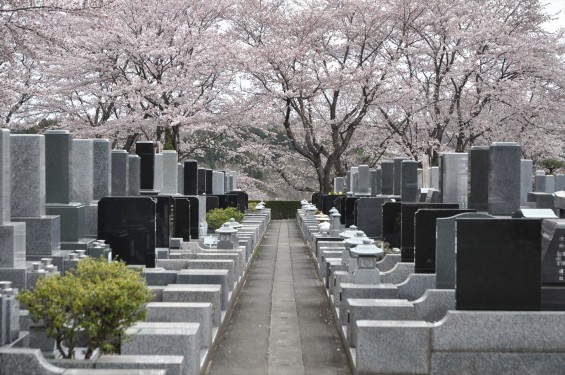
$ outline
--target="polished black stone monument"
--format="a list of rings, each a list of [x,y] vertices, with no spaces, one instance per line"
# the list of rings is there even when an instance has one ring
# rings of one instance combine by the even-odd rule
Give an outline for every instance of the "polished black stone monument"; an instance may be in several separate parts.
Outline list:
[[[401,210],[401,253],[401,262],[414,262],[414,233],[415,223],[414,214],[420,209],[425,208],[448,209],[458,209],[459,205],[455,203],[454,204],[432,203],[402,203]]]
[[[131,265],[143,265],[150,268],[155,268],[155,242],[156,208],[157,204],[153,197],[104,197],[98,203],[98,239],[104,239],[111,247],[113,256]]]
[[[206,193],[206,169],[202,168],[198,168],[198,194],[196,195],[202,195]]]
[[[182,238],[184,242],[185,241],[189,241],[191,238],[191,229],[190,222],[191,210],[190,199],[186,197],[177,197],[173,196],[173,233],[172,237]]]
[[[541,310],[541,220],[537,219],[457,219],[456,292],[456,310],[516,310],[530,311]]]
[[[415,234],[414,251],[415,273],[435,273],[436,263],[436,219],[450,217],[465,213],[476,212],[475,210],[467,209],[427,209],[419,209],[415,214]]]
[[[198,195],[198,164],[196,160],[186,160],[184,163],[184,195]]]
[[[159,192],[154,189],[155,158],[155,143],[150,141],[141,141],[136,143],[136,153],[140,158],[140,194],[156,194]]]
[[[390,247],[399,248],[400,246],[401,220],[401,208],[402,204],[399,202],[385,202],[382,206],[382,237],[384,241],[388,243]]]

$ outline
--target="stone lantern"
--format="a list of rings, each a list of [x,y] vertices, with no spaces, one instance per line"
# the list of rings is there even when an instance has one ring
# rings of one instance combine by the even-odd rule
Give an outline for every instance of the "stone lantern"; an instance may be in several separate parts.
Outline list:
[[[341,229],[341,217],[340,213],[336,210],[331,214],[331,218],[330,223],[331,223],[330,234],[332,236],[337,236],[339,233]]]
[[[226,223],[228,224],[233,228],[237,230],[238,229],[242,227],[242,224],[241,224],[234,219],[235,218],[230,218],[230,220]]]
[[[234,249],[237,245],[238,241],[236,235],[238,231],[228,223],[224,223],[220,228],[215,231],[219,235],[219,239],[217,245],[217,249]]]
[[[319,223],[318,225],[319,231],[322,235],[322,237],[327,237],[329,232],[330,232],[330,223],[326,221]]]
[[[350,275],[354,274],[355,270],[356,270],[357,266],[356,262],[352,262],[350,258],[350,250],[355,247],[359,245],[363,245],[367,240],[370,245],[375,241],[367,237],[364,232],[360,230],[356,230],[353,236],[344,240],[345,244],[346,250],[342,252],[342,263],[347,266]]]
[[[353,284],[370,284],[375,285],[380,283],[379,270],[376,268],[377,258],[383,255],[383,250],[375,245],[373,240],[366,238],[364,238],[363,243],[349,249],[350,256],[352,263],[355,258],[357,259],[357,266],[354,271]]]
[[[351,225],[350,227],[346,229],[342,232],[338,234],[339,237],[343,239],[347,239],[353,237],[358,230],[358,229],[355,225]]]

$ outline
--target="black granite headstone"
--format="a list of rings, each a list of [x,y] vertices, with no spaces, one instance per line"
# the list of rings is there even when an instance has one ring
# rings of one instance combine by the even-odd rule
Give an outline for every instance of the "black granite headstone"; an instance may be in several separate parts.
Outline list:
[[[236,190],[228,193],[229,198],[230,206],[236,207],[238,208],[240,212],[244,213],[248,206],[248,194],[245,192],[240,190]]]
[[[154,182],[155,160],[155,143],[150,141],[141,141],[136,143],[136,153],[140,158],[140,190],[144,193],[143,191],[150,192],[154,192]]]
[[[207,195],[211,195],[213,192],[213,170],[211,169],[206,169],[206,179],[205,192]]]
[[[475,210],[467,209],[419,209],[415,214],[415,236],[414,251],[415,273],[435,273],[436,261],[436,219],[450,217],[460,214],[465,213],[475,212]]]
[[[384,241],[388,242],[391,247],[400,248],[401,219],[401,208],[402,204],[399,202],[387,202],[382,205],[382,237]]]
[[[457,219],[456,290],[456,310],[521,310],[530,311],[541,310],[541,220],[537,219]]]
[[[156,212],[156,247],[161,248],[168,248],[172,225],[172,197],[167,195],[159,195],[154,197],[157,201]]]
[[[206,192],[206,169],[202,168],[198,168],[198,195],[204,195]]]
[[[213,195],[207,195],[206,198],[206,212],[208,212],[211,210],[219,208],[219,199],[217,196]]]
[[[149,268],[155,268],[155,244],[156,204],[155,200],[149,197],[139,197],[104,197],[98,203],[98,238],[104,240],[111,246],[113,256],[129,264],[136,265],[143,265]]]
[[[345,223],[346,227],[357,224],[355,222],[355,202],[360,198],[356,197],[347,197],[345,200]]]
[[[184,198],[188,199],[190,203],[190,213],[189,217],[190,223],[190,235],[191,239],[199,239],[199,227],[200,221],[199,223],[200,218],[199,217],[200,213],[199,209],[200,205],[200,202],[198,198],[194,196],[188,196],[183,197]]]
[[[186,160],[184,163],[184,195],[198,195],[198,162],[195,160]]]
[[[543,310],[557,310],[561,311],[565,310],[565,220],[551,219],[547,219],[542,221],[542,291],[541,302]]]
[[[473,146],[469,152],[469,166],[470,182],[469,180],[470,187],[468,205],[469,208],[475,209],[478,211],[488,211],[488,186],[490,157],[490,148],[487,146]]]
[[[173,201],[173,237],[183,238],[184,241],[189,241],[191,237],[190,215],[191,213],[190,200],[185,197],[172,197]]]
[[[367,236],[373,238],[380,238],[382,234],[382,204],[392,200],[392,198],[384,196],[377,196],[379,197],[361,198],[355,202],[355,222],[358,229],[364,231]]]
[[[449,209],[458,209],[460,205],[456,204],[428,203],[402,203],[401,212],[401,262],[414,262],[414,243],[415,223],[414,215],[419,209],[426,208]]]

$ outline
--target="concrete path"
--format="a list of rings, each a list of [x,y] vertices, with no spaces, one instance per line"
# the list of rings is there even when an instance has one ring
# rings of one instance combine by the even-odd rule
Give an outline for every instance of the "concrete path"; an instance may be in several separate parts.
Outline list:
[[[239,374],[243,375],[324,374],[340,375],[351,374],[345,353],[335,327],[321,283],[317,278],[313,263],[308,254],[295,220],[287,221],[272,221],[227,325],[212,356],[206,374],[215,375]]]

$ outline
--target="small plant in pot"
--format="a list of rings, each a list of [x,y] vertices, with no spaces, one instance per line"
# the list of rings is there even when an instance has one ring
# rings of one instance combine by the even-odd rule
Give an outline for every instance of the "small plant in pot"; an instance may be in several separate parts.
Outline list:
[[[143,305],[151,300],[151,293],[139,271],[128,268],[124,262],[118,261],[109,262],[103,258],[97,259],[87,258],[78,262],[76,269],[68,271],[64,276],[58,275],[40,278],[33,290],[27,289],[20,292],[17,297],[21,304],[29,310],[30,318],[35,322],[41,322],[45,329],[45,334],[55,340],[57,349],[63,359],[74,359],[79,335],[86,343],[85,359],[90,359],[95,350],[99,349],[106,354],[119,351],[121,340],[126,329],[138,320],[144,320],[146,311]]]

